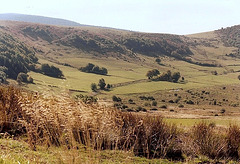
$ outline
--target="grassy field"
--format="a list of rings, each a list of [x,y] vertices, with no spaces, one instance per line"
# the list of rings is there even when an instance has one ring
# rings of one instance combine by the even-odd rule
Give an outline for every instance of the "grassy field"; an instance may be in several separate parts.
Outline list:
[[[49,148],[38,146],[36,151],[31,150],[26,142],[22,141],[19,141],[8,138],[9,139],[0,139],[0,144],[1,148],[0,155],[0,164],[26,164],[30,163],[37,164],[41,163],[70,164],[81,164],[85,163],[98,164],[98,163],[109,164],[113,163],[120,164],[128,163],[132,164],[139,163],[145,164],[150,163],[154,163],[158,164],[162,163],[169,164],[174,163],[167,160],[162,159],[154,159],[152,160],[144,158],[139,157],[135,157],[133,153],[129,152],[111,150],[99,151],[90,149],[86,150],[85,149],[75,150],[77,149],[68,150],[65,146],[59,147],[51,147]]]
[[[208,123],[212,123],[216,125],[216,126],[227,127],[232,124],[236,124],[240,125],[240,121],[235,119],[235,120],[228,118],[229,119],[225,118],[217,118],[213,119],[215,118],[207,119],[199,119],[195,118],[197,119],[179,118],[166,118],[165,120],[170,123],[172,123],[178,125],[180,127],[186,127],[188,128],[193,126],[194,125],[204,121],[204,122]]]

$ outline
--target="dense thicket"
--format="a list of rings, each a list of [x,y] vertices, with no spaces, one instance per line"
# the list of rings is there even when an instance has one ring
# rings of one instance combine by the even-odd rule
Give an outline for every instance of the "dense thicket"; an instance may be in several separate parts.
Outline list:
[[[40,72],[48,76],[54,77],[57,78],[63,78],[64,76],[61,70],[58,68],[52,65],[51,67],[49,64],[42,64],[40,70]]]
[[[89,73],[93,73],[103,75],[107,75],[108,74],[108,70],[106,68],[97,66],[91,63],[88,63],[87,66],[79,68],[80,71]]]
[[[22,43],[18,41],[10,35],[0,32],[0,66],[3,66],[7,68],[8,70],[9,71],[5,72],[9,78],[11,78],[16,79],[18,74],[21,72],[26,73],[30,70],[34,70],[36,64],[38,60],[34,52],[30,50],[27,46]]]

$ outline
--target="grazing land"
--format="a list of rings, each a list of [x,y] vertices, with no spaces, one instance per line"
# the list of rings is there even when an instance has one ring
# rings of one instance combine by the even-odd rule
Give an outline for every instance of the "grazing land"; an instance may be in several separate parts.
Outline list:
[[[0,163],[16,162],[55,163],[66,163],[70,160],[74,163],[79,160],[86,163],[90,160],[99,163],[159,163],[173,160],[181,162],[202,162],[206,161],[214,162],[221,161],[228,162],[239,160],[239,139],[240,109],[240,74],[239,33],[240,25],[209,32],[182,36],[167,34],[152,34],[87,26],[67,27],[21,22],[0,21],[0,53],[0,79],[2,83],[0,101],[0,130],[1,134],[0,145],[4,150],[0,155]],[[157,70],[158,74],[146,76],[150,70]],[[87,69],[91,62],[96,67]],[[210,138],[204,138],[201,133],[205,133]],[[181,75],[174,81],[174,75]],[[21,156],[17,155],[20,151],[24,153]],[[88,71],[80,71],[83,67]],[[197,142],[202,138],[202,144]],[[230,138],[234,134],[237,138]],[[158,130],[164,135],[159,135]],[[100,74],[103,69],[105,73]]]

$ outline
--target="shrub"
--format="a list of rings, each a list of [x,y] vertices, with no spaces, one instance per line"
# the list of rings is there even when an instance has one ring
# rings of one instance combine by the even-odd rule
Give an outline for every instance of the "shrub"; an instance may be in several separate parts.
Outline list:
[[[170,125],[165,122],[161,117],[143,117],[135,115],[125,114],[123,117],[124,126],[122,129],[121,136],[124,136],[121,141],[122,145],[121,148],[127,150],[133,150],[134,154],[138,156],[144,156],[150,158],[158,158],[162,157],[163,158],[182,159],[182,153],[181,148],[177,146],[178,144],[178,131],[175,125]]]
[[[227,142],[227,146],[228,150],[227,149],[228,156],[235,159],[239,159],[240,154],[239,149],[240,151],[240,130],[239,126],[235,125],[230,125],[230,128],[229,126],[226,138]]]
[[[153,111],[157,111],[157,108],[152,108],[149,110]]]
[[[107,89],[110,89],[111,87],[111,85],[109,84],[107,84]]]
[[[192,128],[192,136],[194,144],[193,146],[195,146],[198,151],[199,154],[205,155],[213,159],[218,158],[224,158],[222,157],[226,156],[226,143],[224,138],[221,134],[217,133],[214,132],[214,127],[209,124],[208,124],[205,122],[201,122],[197,124]]]
[[[211,71],[212,75],[218,75],[218,73],[215,69],[215,71]]]
[[[17,136],[20,134],[25,133],[25,130],[22,124],[19,123],[19,121],[23,116],[24,112],[21,107],[20,100],[18,99],[22,98],[22,96],[19,90],[12,87],[0,87],[0,103],[1,101],[0,110],[0,133],[8,133],[11,135]]]
[[[114,95],[113,97],[112,95],[112,100],[115,102],[121,102],[122,101],[121,98]]]
[[[126,105],[122,105],[122,109],[125,109],[129,107]]]
[[[143,112],[147,112],[147,110],[146,109],[139,106],[140,107],[137,107],[136,111],[138,112],[142,111]]]
[[[18,74],[17,78],[17,82],[20,83],[24,82],[25,83],[33,83],[33,78],[28,75],[29,74],[23,73],[22,72]]]
[[[95,92],[97,91],[97,87],[96,83],[92,83],[91,85],[91,89],[94,93]]]
[[[152,106],[157,106],[157,101],[153,101],[152,104]]]
[[[157,62],[159,65],[161,63],[161,59],[158,58],[154,61]]]
[[[182,108],[185,106],[182,104],[181,104],[177,107]]]
[[[221,111],[220,111],[222,114],[226,112],[226,110],[225,109],[221,109]]]
[[[128,102],[130,104],[137,104],[131,99],[129,99]]]
[[[240,80],[240,75],[238,75],[238,79]]]
[[[7,78],[7,74],[5,72],[1,71],[0,72],[0,83],[5,83]]]
[[[148,107],[146,106],[151,106],[151,104],[147,102],[146,103],[145,101],[144,106]]]
[[[159,107],[162,108],[167,109],[167,106],[166,105],[163,105]]]
[[[186,103],[189,104],[193,105],[195,103],[191,100],[186,100]]]

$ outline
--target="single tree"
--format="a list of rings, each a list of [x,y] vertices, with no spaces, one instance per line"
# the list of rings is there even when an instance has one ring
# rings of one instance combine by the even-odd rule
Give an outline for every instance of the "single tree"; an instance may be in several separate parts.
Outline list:
[[[91,85],[91,89],[94,93],[95,92],[97,91],[97,87],[96,83],[92,83]]]
[[[179,79],[181,77],[180,72],[174,72],[172,76],[172,81],[176,83]]]
[[[98,85],[102,91],[105,87],[106,85],[106,84],[104,79],[102,77],[99,81]]]
[[[148,78],[149,79],[151,79],[155,76],[157,76],[161,73],[156,69],[152,69],[154,70],[149,70],[146,75]]]

